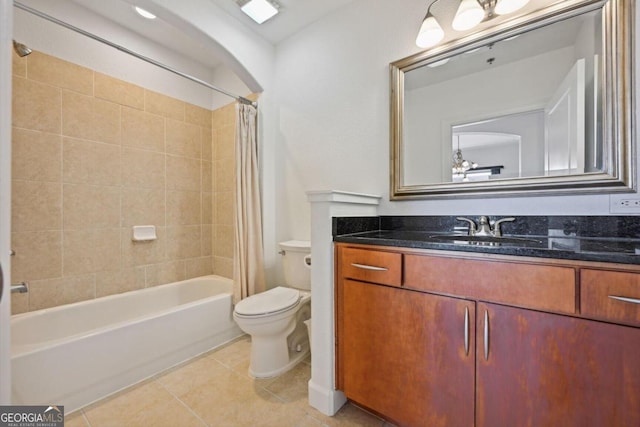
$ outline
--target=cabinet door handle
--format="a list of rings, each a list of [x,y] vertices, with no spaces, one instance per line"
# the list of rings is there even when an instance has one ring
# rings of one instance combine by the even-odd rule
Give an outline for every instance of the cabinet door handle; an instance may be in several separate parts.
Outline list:
[[[484,320],[484,354],[485,360],[488,360],[489,354],[489,323],[488,310],[485,309]]]
[[[464,328],[464,343],[465,353],[467,357],[469,354],[469,311],[468,307],[465,307]]]
[[[631,303],[636,304],[640,304],[640,299],[638,299],[626,297],[610,295],[608,297],[615,300]]]
[[[388,271],[388,268],[382,267],[373,266],[355,263],[352,263],[351,266],[358,268],[367,270],[380,271]]]

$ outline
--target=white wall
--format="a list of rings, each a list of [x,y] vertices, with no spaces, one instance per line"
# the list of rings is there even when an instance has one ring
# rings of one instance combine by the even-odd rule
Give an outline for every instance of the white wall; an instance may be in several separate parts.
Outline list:
[[[223,65],[215,68],[213,71],[211,82],[215,82],[216,86],[228,92],[243,96],[247,96],[251,93],[245,83],[228,67]],[[235,101],[231,98],[221,93],[214,92],[212,96],[212,109],[214,110]]]
[[[309,209],[304,190],[334,189],[384,195],[388,195],[389,131],[389,63],[414,51],[401,47],[414,45],[415,31],[406,31],[404,27],[418,28],[424,13],[423,0],[407,0],[399,3],[380,0],[359,0],[335,13],[329,15],[277,46],[276,85],[278,112],[278,133],[276,139],[278,181],[276,192],[279,208],[277,227],[279,237],[307,238],[309,234]]]
[[[277,46],[276,86],[278,97],[278,133],[276,142],[278,174],[277,200],[280,207],[277,223],[278,235],[302,238],[309,236],[309,213],[304,191],[311,189],[334,189],[383,195],[380,210],[382,215],[491,215],[502,214],[527,215],[546,214],[609,215],[609,198],[608,194],[571,196],[467,199],[390,202],[389,197],[389,63],[417,52],[414,40],[426,7],[423,0],[392,2],[384,0],[360,0],[314,24]]]

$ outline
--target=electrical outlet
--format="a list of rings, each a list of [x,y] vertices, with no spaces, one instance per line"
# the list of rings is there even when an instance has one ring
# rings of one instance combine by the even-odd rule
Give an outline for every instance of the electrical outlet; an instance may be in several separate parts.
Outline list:
[[[610,213],[633,214],[635,213],[640,214],[640,197],[636,197],[629,195],[610,195]]]
[[[640,207],[640,199],[623,199],[619,201],[618,202],[621,208],[631,208]]]

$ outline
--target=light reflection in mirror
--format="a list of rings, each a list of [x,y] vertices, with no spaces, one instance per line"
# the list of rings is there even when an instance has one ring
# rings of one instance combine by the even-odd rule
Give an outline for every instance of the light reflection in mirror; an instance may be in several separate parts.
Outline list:
[[[456,135],[461,132],[468,134],[462,143],[464,157],[473,159],[482,167],[502,165],[501,173],[482,177],[486,179],[508,179],[526,177],[567,175],[598,171],[602,169],[601,116],[599,106],[602,48],[600,11],[593,11],[513,37],[433,62],[404,74],[403,180],[406,185],[415,185],[464,181],[473,174],[452,174],[451,167],[457,144]],[[482,138],[488,144],[483,148],[476,134],[472,155],[468,154],[470,133],[518,135],[518,156],[514,158],[514,148],[507,149],[502,139]],[[498,161],[503,155],[511,158]]]

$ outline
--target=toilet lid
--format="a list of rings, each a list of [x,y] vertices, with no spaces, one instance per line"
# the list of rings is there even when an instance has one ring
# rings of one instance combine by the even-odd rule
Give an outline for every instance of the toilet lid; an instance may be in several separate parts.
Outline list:
[[[299,291],[294,289],[283,287],[277,287],[267,291],[253,295],[239,302],[235,307],[235,313],[247,316],[257,316],[284,310],[297,304],[300,299]]]

